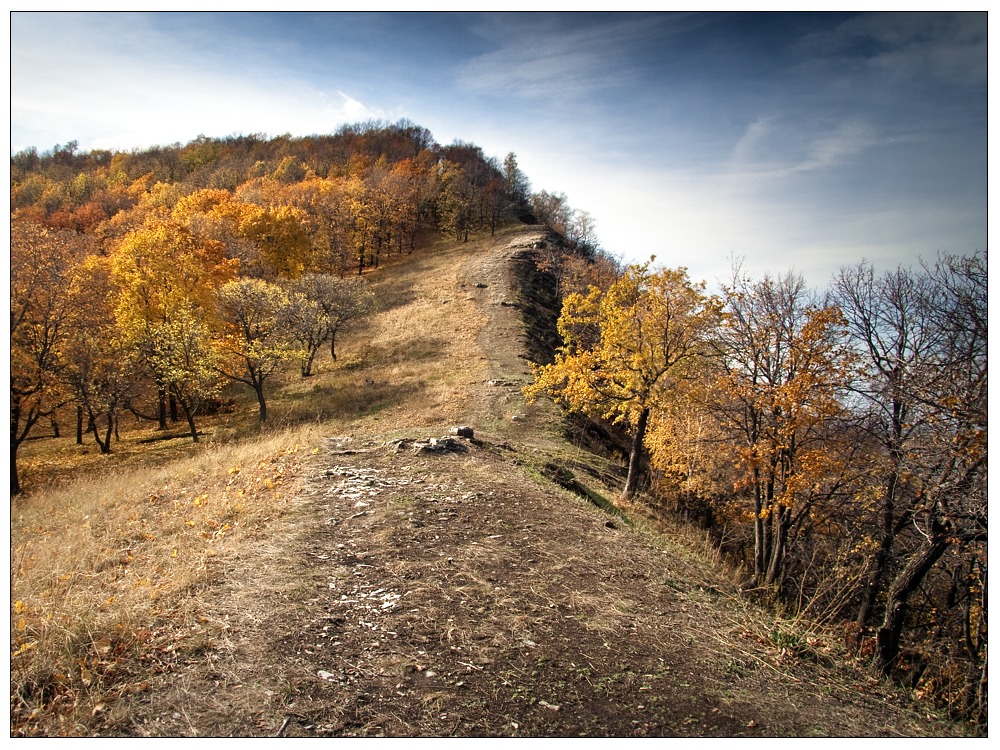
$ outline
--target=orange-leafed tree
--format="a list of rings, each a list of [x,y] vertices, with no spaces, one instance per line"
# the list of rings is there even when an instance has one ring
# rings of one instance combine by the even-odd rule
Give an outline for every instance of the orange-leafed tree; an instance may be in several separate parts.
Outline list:
[[[724,321],[715,340],[721,374],[713,393],[715,414],[728,434],[738,472],[735,489],[750,495],[754,528],[754,584],[771,586],[780,583],[792,533],[806,520],[818,488],[822,488],[836,468],[828,464],[823,442],[831,432],[825,428],[841,413],[841,400],[851,360],[843,339],[843,320],[839,308],[812,298],[801,277],[790,273],[778,279],[767,276],[757,283],[736,273],[733,284],[727,289]]]
[[[73,232],[48,229],[33,223],[15,220],[11,226],[10,269],[11,317],[10,321],[11,435],[11,495],[19,494],[21,490],[17,461],[18,450],[40,419],[47,417],[71,399],[60,380],[63,363],[61,354],[68,332],[68,322],[73,311],[68,291],[73,268],[87,252],[86,239]]]
[[[69,323],[69,335],[62,349],[63,368],[62,377],[78,408],[78,421],[84,418],[101,452],[106,454],[111,452],[111,443],[120,410],[131,404],[141,367],[141,354],[123,334],[116,324],[110,268],[105,256],[89,256],[77,267],[68,290],[73,310]],[[82,430],[83,421],[79,421],[77,429]]]

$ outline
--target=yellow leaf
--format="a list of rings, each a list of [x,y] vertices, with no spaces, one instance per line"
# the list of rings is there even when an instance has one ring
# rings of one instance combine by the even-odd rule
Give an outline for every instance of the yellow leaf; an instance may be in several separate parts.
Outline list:
[[[28,651],[37,647],[37,642],[30,642],[23,645],[14,652],[11,656],[16,657]]]

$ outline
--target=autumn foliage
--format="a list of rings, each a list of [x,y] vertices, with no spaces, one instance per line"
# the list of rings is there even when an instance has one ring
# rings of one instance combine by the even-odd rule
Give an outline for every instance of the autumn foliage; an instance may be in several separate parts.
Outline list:
[[[547,395],[570,409],[619,426],[631,442],[623,499],[681,513],[708,528],[724,551],[747,567],[746,587],[825,627],[841,628],[858,653],[870,655],[880,672],[905,676],[914,686],[948,704],[959,716],[986,717],[987,376],[986,255],[969,257],[943,256],[934,263],[879,275],[867,264],[843,270],[824,296],[810,290],[799,275],[750,279],[737,267],[720,300],[708,296],[679,270],[632,267],[605,287],[566,295],[558,327],[563,343],[552,364],[537,369],[528,397]]]
[[[122,414],[153,420],[163,429],[182,412],[192,440],[199,441],[198,416],[219,399],[228,384],[245,385],[256,397],[261,425],[267,418],[266,387],[296,361],[304,378],[313,373],[318,352],[326,345],[335,361],[337,335],[375,311],[377,303],[365,286],[365,272],[444,236],[467,240],[471,232],[492,231],[527,204],[527,183],[511,153],[503,165],[470,143],[439,146],[425,129],[403,121],[345,126],[333,135],[295,139],[254,135],[222,139],[199,138],[190,143],[127,153],[81,152],[74,142],[40,155],[31,148],[11,158],[11,492],[20,493],[17,451],[42,421],[57,426],[75,413],[78,440],[89,433],[103,453],[111,453]]]

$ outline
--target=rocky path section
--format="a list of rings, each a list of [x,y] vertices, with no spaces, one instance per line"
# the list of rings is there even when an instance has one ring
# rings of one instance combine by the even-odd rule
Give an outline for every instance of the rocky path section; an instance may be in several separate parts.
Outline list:
[[[290,705],[285,735],[526,735],[738,734],[747,731],[742,707],[702,711],[701,697],[695,702],[673,686],[674,676],[687,668],[686,658],[678,661],[670,634],[678,624],[668,605],[674,590],[612,563],[634,540],[606,517],[571,498],[518,476],[510,463],[509,449],[483,441],[466,441],[457,452],[426,456],[396,442],[344,451],[339,441],[331,452],[330,466],[310,483],[323,522],[309,555],[314,562],[310,607],[315,614],[307,629],[286,631],[278,640],[278,649],[289,655],[288,673],[299,677],[290,687],[299,698]],[[657,600],[661,605],[654,614],[641,611]],[[641,546],[630,551],[659,555]]]

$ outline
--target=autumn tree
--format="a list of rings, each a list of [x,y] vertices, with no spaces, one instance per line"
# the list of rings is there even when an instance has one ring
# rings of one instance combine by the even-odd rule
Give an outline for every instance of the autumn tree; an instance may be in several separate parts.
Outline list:
[[[866,627],[883,591],[897,535],[909,526],[916,501],[916,486],[910,481],[907,465],[916,440],[932,416],[918,398],[917,379],[930,362],[936,347],[935,333],[926,315],[925,299],[929,292],[927,277],[902,268],[879,275],[870,264],[864,263],[855,267],[842,269],[833,281],[836,299],[845,316],[851,340],[859,355],[858,377],[852,380],[852,388],[859,398],[861,422],[879,449],[871,451],[870,480],[863,485],[859,503],[865,505],[868,497],[874,496],[872,526],[869,533],[874,544],[864,546],[873,549],[864,564],[865,576],[856,620],[861,629]]]
[[[110,269],[105,256],[90,256],[79,265],[66,292],[71,302],[73,311],[69,321],[69,335],[61,351],[62,377],[78,406],[78,420],[85,419],[102,454],[109,454],[120,411],[131,403],[141,367],[140,354],[128,337],[123,335],[116,322]]]
[[[288,295],[280,286],[260,279],[239,279],[230,282],[219,289],[216,295],[223,323],[222,333],[217,342],[219,358],[218,371],[227,378],[250,386],[257,397],[259,408],[259,422],[262,426],[267,420],[267,406],[264,389],[265,383],[277,372],[284,362],[296,354],[296,350],[288,341],[282,325],[283,311],[288,307]]]
[[[459,163],[444,161],[437,168],[439,187],[437,202],[438,225],[442,232],[464,242],[468,240],[469,233],[473,226],[472,187],[467,175]]]
[[[878,662],[885,673],[895,666],[911,600],[938,561],[952,546],[985,545],[987,538],[987,443],[988,423],[987,308],[988,298],[987,265],[984,253],[968,257],[944,256],[925,270],[929,284],[920,302],[935,345],[930,357],[917,376],[911,398],[932,414],[919,434],[914,436],[907,467],[917,486],[911,522],[919,534],[919,544],[910,553],[887,589],[884,619],[876,634]],[[985,661],[977,665],[985,676]]]
[[[704,284],[692,284],[683,268],[651,271],[647,265],[632,266],[605,293],[593,286],[587,295],[572,294],[567,297],[557,326],[564,342],[553,364],[537,368],[535,382],[526,388],[526,395],[533,399],[544,393],[570,409],[626,426],[632,436],[628,473],[622,499],[631,500],[637,493],[642,470],[646,432],[651,411],[661,402],[670,400],[707,352],[707,342],[718,316],[718,301],[704,294]]]
[[[222,243],[197,237],[185,223],[162,215],[154,215],[142,226],[123,237],[110,256],[112,278],[116,291],[115,317],[123,339],[141,354],[159,393],[158,415],[161,428],[165,427],[165,406],[167,397],[172,394],[185,411],[193,440],[198,440],[193,416],[202,399],[214,392],[214,385],[206,375],[205,363],[196,359],[210,356],[207,340],[215,308],[214,291],[234,276],[239,266],[238,260],[227,258]]]
[[[713,394],[715,411],[728,435],[740,473],[735,488],[750,493],[754,531],[754,584],[771,586],[780,583],[792,533],[807,519],[814,497],[809,489],[823,483],[828,466],[823,445],[824,425],[840,411],[840,397],[850,360],[841,338],[841,314],[836,307],[810,297],[801,276],[789,273],[778,279],[768,276],[756,283],[741,275],[736,268],[732,285],[726,289],[725,315],[714,344],[722,372]]]
[[[571,226],[573,211],[568,202],[567,197],[564,193],[553,193],[543,190],[530,195],[532,211],[539,223],[545,224],[560,234],[567,235]]]
[[[307,274],[293,282],[289,287],[289,301],[283,315],[289,335],[302,352],[301,371],[303,378],[312,375],[312,365],[320,348],[329,341],[331,357],[336,362],[336,342],[338,333],[373,312],[375,307],[375,299],[364,280],[357,278],[344,279],[325,274]]]
[[[11,495],[21,493],[17,461],[18,450],[37,423],[69,400],[60,377],[63,364],[60,354],[67,337],[67,323],[72,312],[70,297],[67,293],[73,267],[86,251],[78,236],[71,232],[50,230],[29,222],[13,221],[11,225],[10,270],[11,316],[10,322],[11,434]]]
[[[531,192],[529,181],[518,165],[517,158],[515,152],[509,152],[505,157],[502,167],[505,192],[509,200],[515,204],[525,204]]]

